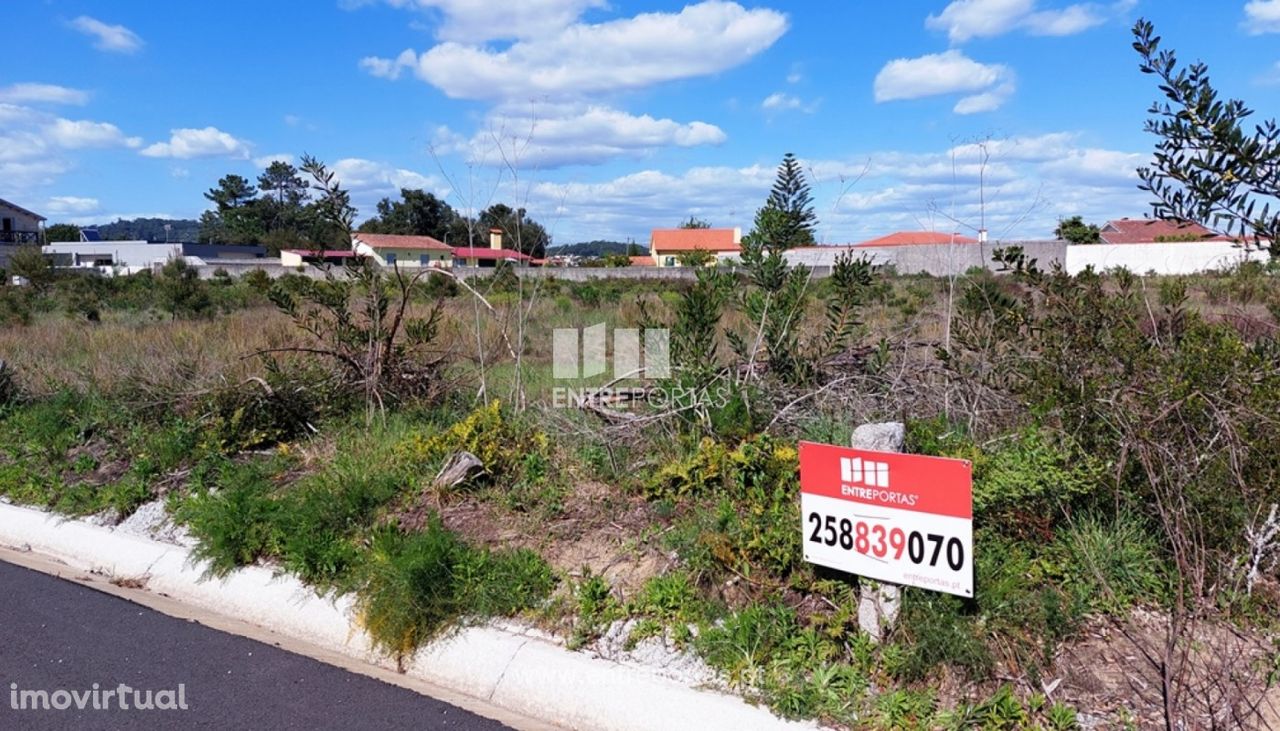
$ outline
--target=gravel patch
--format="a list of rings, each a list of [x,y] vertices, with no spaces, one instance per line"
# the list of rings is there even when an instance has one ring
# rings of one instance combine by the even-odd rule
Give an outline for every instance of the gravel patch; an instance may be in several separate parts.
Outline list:
[[[114,530],[188,548],[195,546],[197,542],[190,534],[186,527],[175,523],[168,513],[163,499],[158,499],[144,504],[123,521],[117,525]]]
[[[647,671],[655,675],[673,680],[692,687],[722,688],[724,684],[717,672],[689,650],[679,649],[668,635],[649,637],[641,640],[628,649],[629,637],[639,623],[636,619],[614,622],[599,640],[589,647],[588,651],[599,657]]]

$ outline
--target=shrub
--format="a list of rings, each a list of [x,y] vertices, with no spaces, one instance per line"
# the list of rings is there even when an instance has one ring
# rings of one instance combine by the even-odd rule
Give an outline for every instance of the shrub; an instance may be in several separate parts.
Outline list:
[[[1077,602],[1094,610],[1119,616],[1136,604],[1160,602],[1168,598],[1170,590],[1169,566],[1162,556],[1161,547],[1143,517],[1125,512],[1105,518],[1089,515],[1069,523],[1048,548],[1048,559],[1062,574],[1058,577]]]
[[[339,586],[358,559],[357,540],[375,519],[379,509],[400,494],[405,484],[404,476],[382,464],[372,465],[366,454],[353,458],[338,457],[338,462],[319,474],[308,478],[281,498],[278,511],[274,514],[281,558],[285,568],[312,584],[322,588]]]
[[[275,361],[270,359],[267,363],[265,378],[253,378],[240,383],[225,384],[211,392],[205,399],[204,418],[210,444],[213,448],[230,453],[272,445],[315,432],[320,418],[350,408],[350,399],[342,392],[335,392],[330,377],[321,364],[294,363],[288,373]]]
[[[695,544],[709,552],[720,564],[749,575],[763,571],[775,577],[787,577],[800,563],[798,494],[797,455],[795,448],[764,435],[744,442],[731,452],[711,438],[704,438],[692,455],[661,470],[646,488],[650,497],[674,501],[708,495],[718,501],[715,522],[703,526]]]
[[[532,455],[546,455],[551,444],[545,433],[536,430],[528,431],[519,428],[505,417],[500,402],[495,400],[475,410],[465,418],[441,432],[414,435],[402,445],[402,454],[417,465],[437,467],[453,453],[465,451],[477,457],[483,465],[489,479],[498,481],[519,476]]]
[[[179,520],[186,523],[198,542],[193,554],[197,559],[210,561],[209,572],[214,575],[225,576],[238,567],[249,564],[264,556],[277,553],[280,541],[276,520],[281,505],[271,496],[274,489],[272,479],[277,467],[270,461],[259,460],[242,464],[226,463],[217,475],[217,490],[194,494],[179,504],[177,514]]]
[[[402,661],[460,619],[511,615],[530,608],[549,594],[555,583],[549,566],[534,554],[525,550],[494,552],[473,548],[445,528],[434,515],[422,533],[406,534],[393,525],[375,531],[359,570],[356,606],[360,619],[377,646]]]
[[[599,637],[607,625],[622,615],[622,608],[612,594],[609,583],[601,576],[587,570],[575,589],[574,596],[576,615],[571,636],[567,644],[572,649],[577,649]]]
[[[167,262],[162,268],[156,280],[160,306],[174,318],[204,316],[211,308],[211,301],[207,283],[203,282],[199,277],[198,271],[181,258],[174,258]]]

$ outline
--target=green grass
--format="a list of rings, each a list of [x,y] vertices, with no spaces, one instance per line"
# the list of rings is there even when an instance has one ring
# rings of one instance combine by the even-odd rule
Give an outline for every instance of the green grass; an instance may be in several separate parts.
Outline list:
[[[391,525],[375,531],[357,572],[357,610],[361,621],[377,645],[392,656],[402,660],[461,620],[513,615],[534,607],[548,596],[556,582],[548,564],[528,550],[492,551],[472,547],[444,528],[434,517],[422,532],[408,534]]]

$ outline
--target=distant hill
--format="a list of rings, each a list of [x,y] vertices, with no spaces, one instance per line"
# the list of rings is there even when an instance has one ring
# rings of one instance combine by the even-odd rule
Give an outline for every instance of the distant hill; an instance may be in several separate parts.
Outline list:
[[[546,250],[548,256],[566,255],[585,256],[603,256],[615,254],[627,254],[629,247],[635,247],[635,255],[643,255],[647,253],[646,248],[638,244],[629,244],[622,242],[598,240],[588,242],[550,247]]]
[[[144,240],[152,242],[195,242],[199,240],[200,224],[197,220],[182,219],[138,218],[131,220],[120,219],[116,222],[83,227],[97,229],[104,240]],[[167,233],[164,227],[168,223],[171,228]]]

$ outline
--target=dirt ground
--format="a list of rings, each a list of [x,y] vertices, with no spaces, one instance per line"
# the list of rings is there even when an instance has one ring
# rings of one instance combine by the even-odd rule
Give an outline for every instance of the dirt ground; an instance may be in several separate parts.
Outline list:
[[[1099,620],[1087,627],[1079,639],[1061,649],[1045,687],[1054,684],[1050,698],[1070,704],[1092,717],[1109,719],[1097,726],[1104,729],[1128,717],[1138,728],[1165,728],[1166,694],[1170,699],[1168,706],[1186,729],[1224,729],[1231,728],[1280,729],[1280,688],[1268,687],[1276,670],[1277,648],[1271,639],[1256,633],[1246,633],[1224,622],[1205,622],[1189,627],[1184,642],[1168,644],[1169,619],[1165,614],[1139,609],[1124,623]],[[1166,691],[1165,675],[1173,680]]]
[[[649,578],[661,574],[673,563],[673,559],[661,550],[659,540],[662,528],[648,504],[641,497],[624,495],[600,482],[586,481],[573,485],[563,499],[563,508],[552,517],[539,513],[522,513],[502,507],[489,495],[454,497],[439,503],[423,494],[417,504],[400,512],[397,517],[402,526],[410,528],[422,522],[432,510],[438,510],[445,527],[478,544],[494,547],[521,547],[535,550],[555,568],[575,577],[590,573],[605,578],[624,602],[635,594]]]

